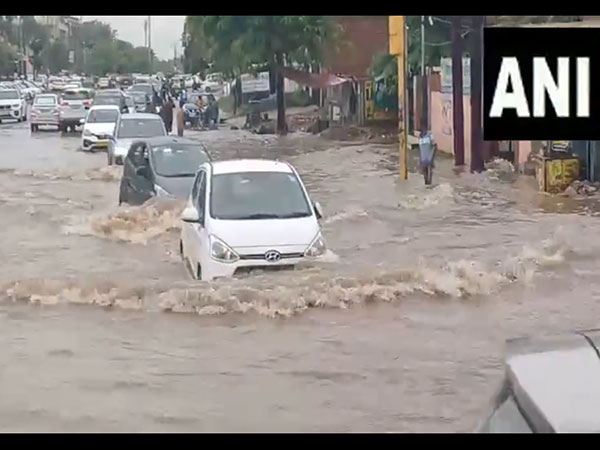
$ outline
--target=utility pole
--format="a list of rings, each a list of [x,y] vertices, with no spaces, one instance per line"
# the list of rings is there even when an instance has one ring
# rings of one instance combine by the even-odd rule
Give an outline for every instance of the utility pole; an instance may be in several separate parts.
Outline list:
[[[152,62],[153,64],[152,57],[151,34],[151,16],[148,16],[148,47],[149,67],[149,71],[151,75],[152,73]]]
[[[407,48],[406,29],[406,23],[405,16],[389,16],[388,30],[389,32],[389,42],[390,54],[397,55],[398,89],[398,122],[400,178],[407,181],[408,175],[407,127],[406,76],[406,52]]]
[[[421,120],[420,130],[423,133],[428,130],[429,100],[428,97],[428,85],[426,76],[425,59],[425,16],[421,16],[421,81],[422,85],[421,94],[422,95]]]
[[[148,23],[147,19],[145,20],[144,21],[144,46],[148,48]]]
[[[471,39],[472,42],[470,67],[471,89],[471,171],[476,172],[484,171],[482,130],[482,38],[483,16],[473,16],[472,20],[473,28]]]
[[[453,123],[453,137],[455,166],[462,166],[465,164],[464,153],[464,128],[463,95],[462,47],[461,24],[461,16],[452,16],[452,101]]]
[[[20,75],[26,75],[25,48],[24,44],[23,25],[23,16],[19,16],[19,35],[20,57],[20,62],[19,67]]]

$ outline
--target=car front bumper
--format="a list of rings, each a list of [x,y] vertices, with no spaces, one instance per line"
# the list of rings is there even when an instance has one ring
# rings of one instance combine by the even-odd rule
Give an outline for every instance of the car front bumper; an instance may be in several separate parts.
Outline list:
[[[18,119],[22,117],[21,111],[20,107],[19,109],[14,109],[10,108],[12,109],[0,109],[0,118],[7,118]]]
[[[292,267],[297,265],[303,261],[309,259],[301,255],[297,257],[287,257],[275,262],[269,262],[264,259],[241,259],[232,263],[223,263],[210,258],[201,265],[203,278],[207,279],[226,278],[230,278],[245,272],[256,270],[280,270],[288,267]]]

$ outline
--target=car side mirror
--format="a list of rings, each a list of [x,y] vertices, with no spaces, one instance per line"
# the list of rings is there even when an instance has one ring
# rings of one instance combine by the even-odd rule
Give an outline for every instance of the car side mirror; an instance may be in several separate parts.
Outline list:
[[[317,219],[321,219],[323,217],[323,213],[322,208],[319,202],[316,202],[313,204],[313,208],[315,212]]]
[[[198,210],[194,207],[186,207],[182,213],[181,217],[182,221],[186,222],[187,223],[200,223],[200,216]]]
[[[85,118],[84,120],[83,118],[79,120],[80,125],[84,125],[85,123]]]
[[[141,176],[148,179],[150,178],[150,172],[148,166],[141,166],[136,169],[136,175]]]

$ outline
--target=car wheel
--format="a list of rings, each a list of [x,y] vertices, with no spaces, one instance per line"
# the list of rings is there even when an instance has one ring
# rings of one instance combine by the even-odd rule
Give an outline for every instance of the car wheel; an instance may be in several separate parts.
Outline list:
[[[27,116],[26,112],[23,116],[23,122],[26,122],[27,120]]]
[[[35,132],[36,130],[36,126],[33,124],[30,125],[31,132]]]

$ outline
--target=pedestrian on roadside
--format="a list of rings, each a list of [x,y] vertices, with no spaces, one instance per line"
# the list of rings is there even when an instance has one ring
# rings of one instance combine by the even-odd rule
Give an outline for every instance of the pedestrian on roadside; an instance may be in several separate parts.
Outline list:
[[[164,104],[161,110],[161,116],[163,120],[166,130],[170,134],[172,130],[173,114],[174,105],[172,100],[170,97]]]
[[[184,115],[184,110],[180,107],[177,111],[176,121],[177,127],[177,134],[179,137],[183,137],[185,124]]]

